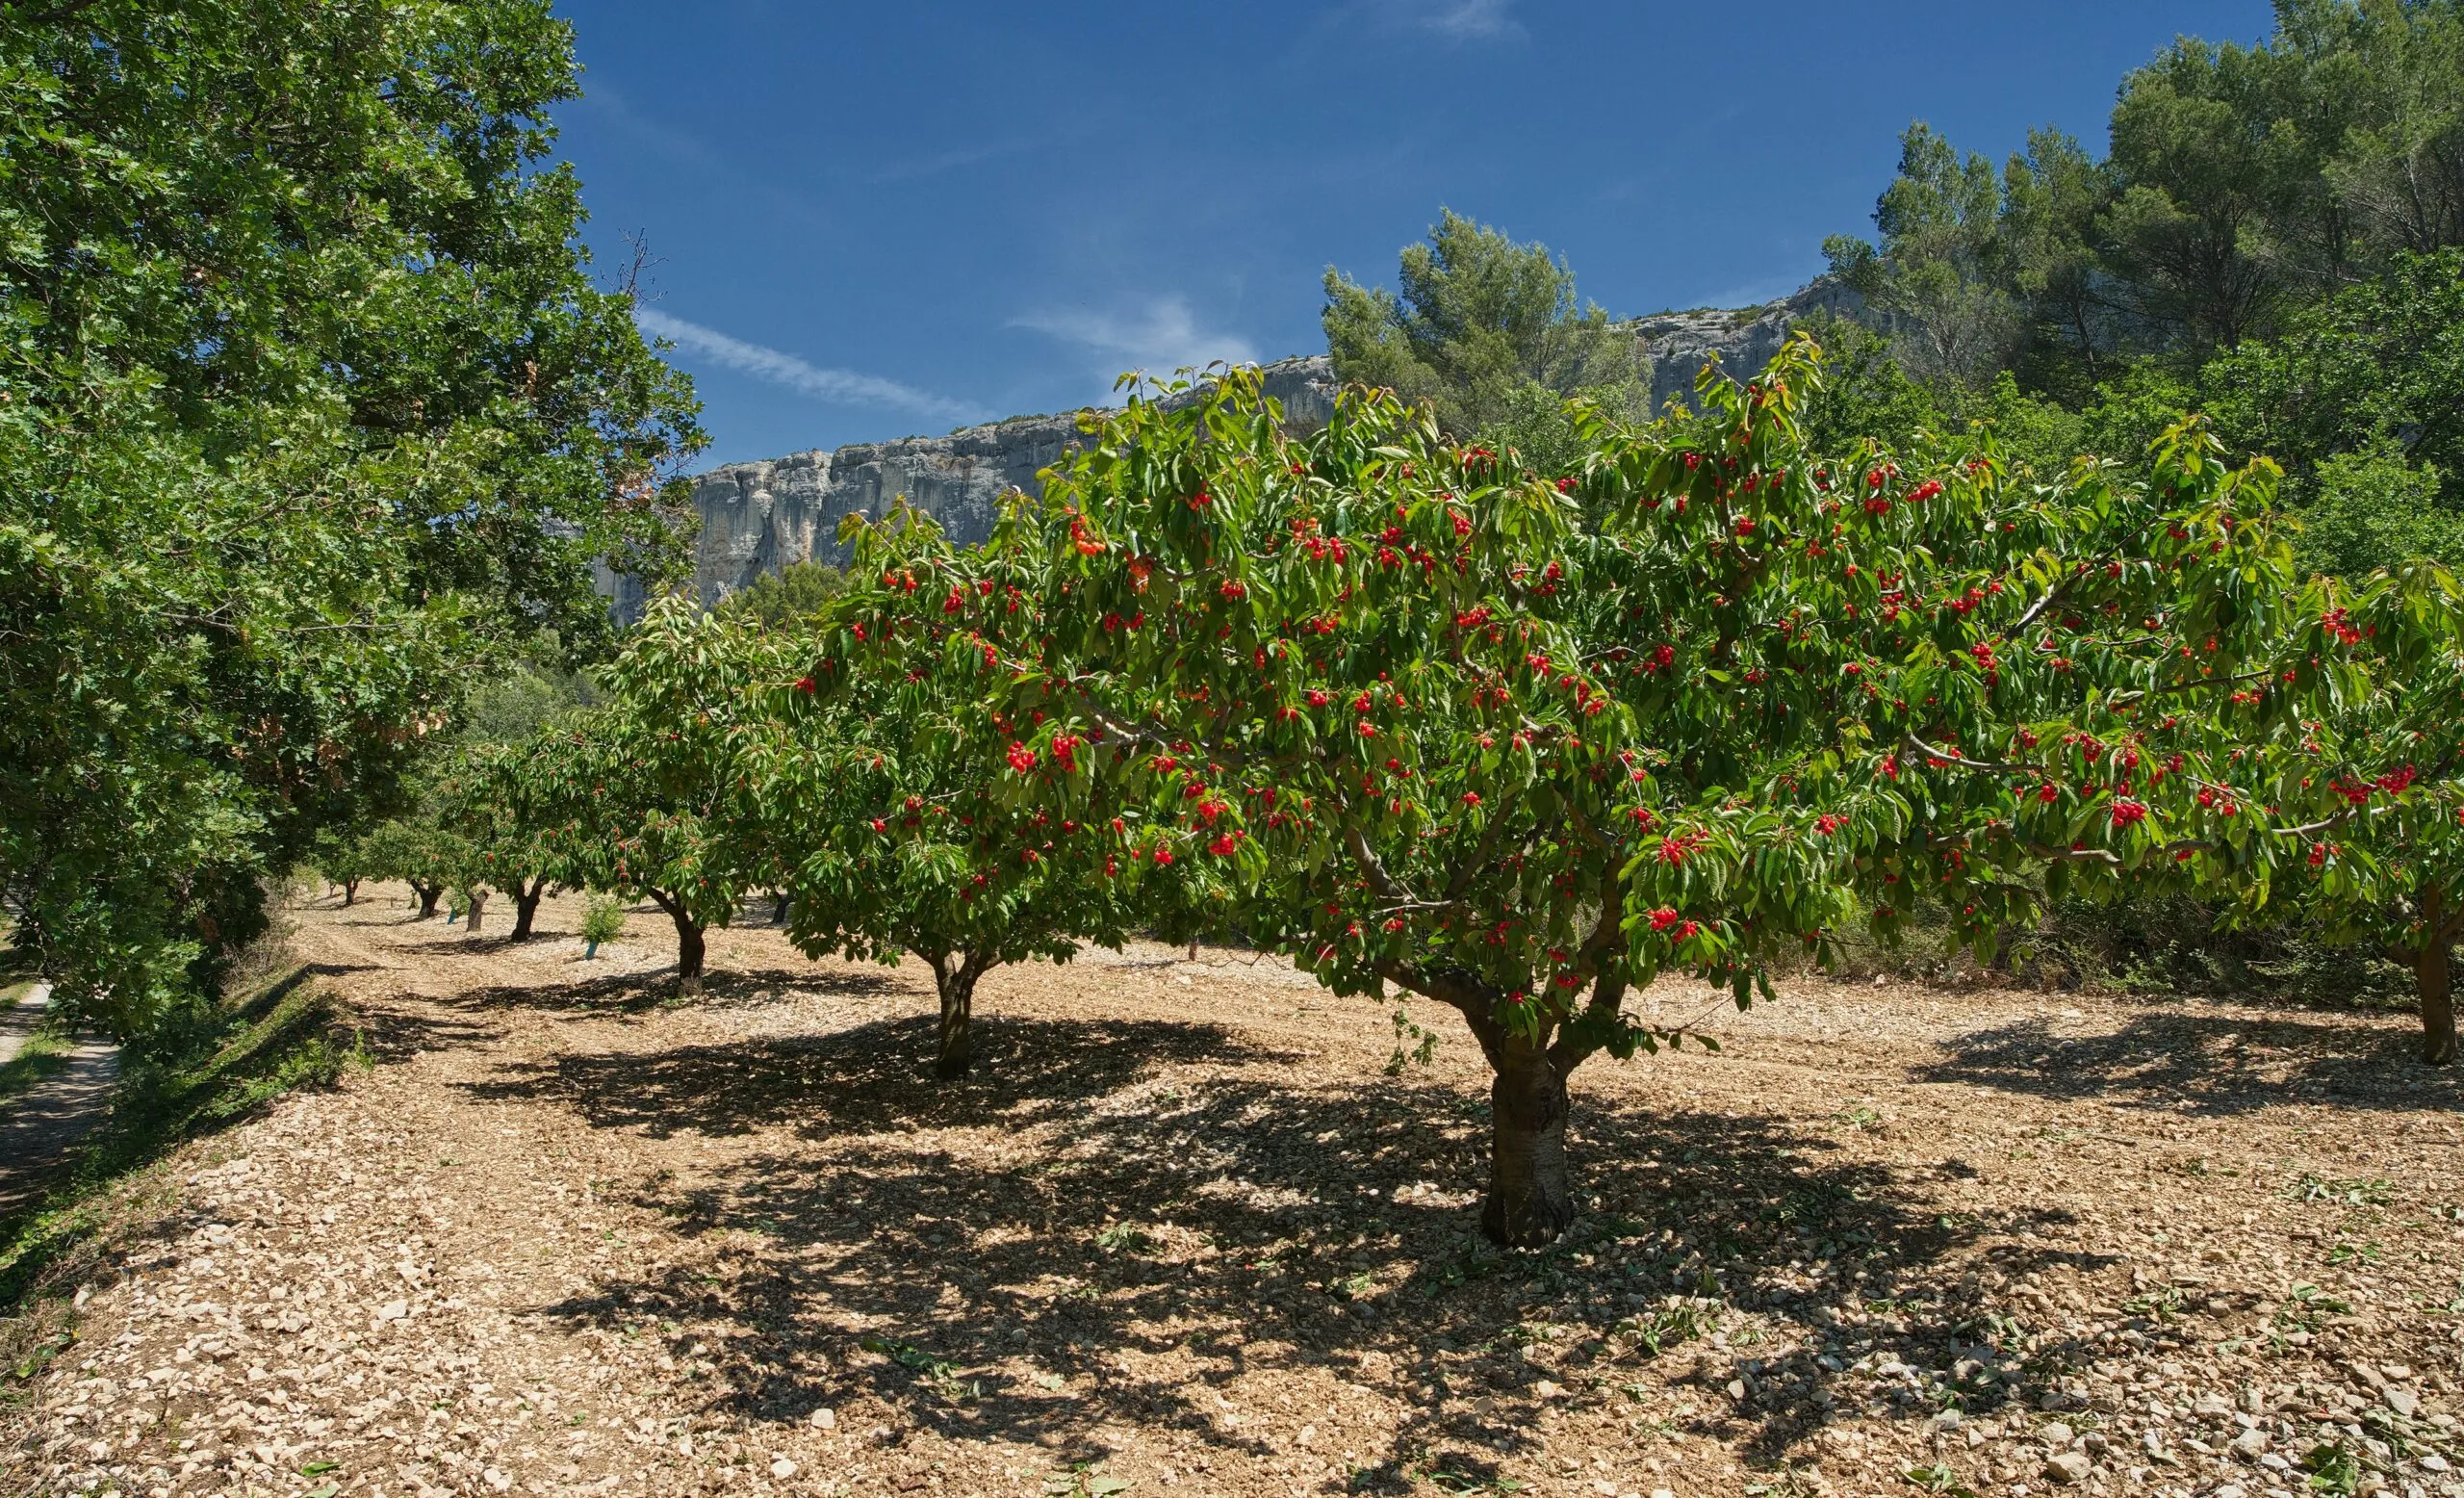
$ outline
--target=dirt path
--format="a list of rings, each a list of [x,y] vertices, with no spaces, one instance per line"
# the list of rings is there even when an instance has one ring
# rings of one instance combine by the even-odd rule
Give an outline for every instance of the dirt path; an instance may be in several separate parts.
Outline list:
[[[1572,1496],[1916,1492],[1909,1469],[1941,1467],[1942,1490],[2259,1495],[2303,1489],[2302,1461],[2354,1461],[2361,1490],[2452,1493],[2463,1216],[2455,1079],[2409,1064],[2404,1019],[2241,1005],[1807,984],[1723,1025],[1727,1051],[1589,1065],[1574,1080],[1585,1222],[1549,1253],[1498,1255],[1475,1232],[1486,1086],[1469,1039],[1448,1022],[1433,1065],[1383,1075],[1395,1031],[1377,1005],[1330,997],[1281,965],[1147,949],[995,974],[981,989],[983,1072],[957,1087],[929,1082],[929,976],[801,959],[764,930],[714,935],[710,994],[671,1006],[652,918],[593,964],[578,961],[578,902],[552,903],[531,944],[468,939],[379,901],[303,912],[300,943],[361,1014],[380,1064],[333,1092],[295,1097],[184,1159],[177,1203],[85,1303],[80,1338],[5,1411],[17,1484],[42,1493],[829,1493],[1234,1495],[1507,1489]],[[1707,995],[1666,986],[1645,998],[1682,1019]]]
[[[14,1098],[0,1098],[0,1220],[4,1220],[39,1194],[48,1175],[59,1168],[88,1132],[106,1118],[118,1073],[118,1050],[106,1041],[83,1036],[60,1061],[58,1070]],[[13,1059],[41,1021],[50,994],[50,984],[37,982],[17,1003],[0,1012],[0,1065]]]

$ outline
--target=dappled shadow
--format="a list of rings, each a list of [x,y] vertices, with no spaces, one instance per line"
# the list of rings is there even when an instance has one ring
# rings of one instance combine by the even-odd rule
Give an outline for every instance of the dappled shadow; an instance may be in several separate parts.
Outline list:
[[[1883,1167],[1786,1121],[1578,1096],[1574,1123],[1583,1193],[1601,1200],[1564,1241],[1541,1253],[1499,1253],[1480,1238],[1468,1184],[1484,1174],[1485,1100],[1424,1076],[1310,1079],[1283,1066],[1293,1058],[1211,1023],[1002,1020],[987,1027],[989,1066],[973,1081],[943,1087],[923,1076],[932,1025],[924,1016],[815,1037],[508,1066],[475,1096],[560,1100],[595,1125],[651,1135],[784,1127],[816,1147],[768,1149],[688,1184],[659,1173],[636,1196],[707,1249],[540,1309],[577,1322],[669,1331],[672,1356],[713,1362],[729,1407],[755,1420],[793,1421],[830,1406],[842,1425],[1039,1443],[1064,1461],[1104,1460],[1106,1422],[1134,1424],[1196,1460],[1210,1452],[1265,1460],[1291,1435],[1235,1416],[1225,1393],[1243,1372],[1264,1368],[1372,1384],[1413,1412],[1399,1427],[1343,1434],[1356,1487],[1400,1486],[1442,1468],[1474,1478],[1501,1458],[1536,1452],[1561,1386],[1615,1387],[1659,1358],[1696,1397],[1689,1428],[1775,1461],[1833,1415],[1824,1393],[1865,1335],[1846,1327],[1880,1301],[1908,1326],[1892,1346],[1935,1348],[1942,1366],[1976,1364],[1959,1397],[1981,1408],[2037,1392],[1989,1340],[1974,1290],[1939,1283],[1940,1261],[1985,1235],[2012,1236],[1998,1262],[2016,1275],[2066,1256],[2035,1235],[2067,1219],[2036,1206],[1990,1218],[1943,1216],[1927,1190],[1938,1172]],[[1719,1320],[1750,1308],[1781,1329],[1762,1356],[1708,1340]],[[2031,1378],[2060,1364],[2060,1347],[2040,1351]],[[1154,1360],[1131,1372],[1124,1349]]]
[[[1916,1081],[1961,1083],[2047,1098],[2140,1101],[2213,1115],[2242,1114],[2304,1098],[2333,1098],[2340,1106],[2412,1109],[2464,1103],[2464,1084],[2451,1069],[2426,1068],[2415,1059],[2416,1033],[2381,1024],[2287,1018],[2282,1012],[2211,1003],[2189,1007],[2177,1002],[2142,1011],[2111,1034],[2062,1036],[2042,1018],[1981,1029],[1941,1043],[1943,1060],[1912,1071]]]
[[[1250,1046],[1219,1026],[1128,1020],[1067,1022],[980,1015],[975,1021],[977,1070],[965,1082],[937,1083],[926,1073],[934,1049],[935,1017],[925,1014],[816,1035],[682,1047],[651,1054],[570,1054],[500,1069],[497,1079],[464,1085],[480,1098],[552,1097],[597,1126],[630,1128],[660,1138],[682,1130],[729,1135],[783,1123],[815,1137],[947,1125],[1019,1124],[1048,1107],[1081,1107],[1085,1099],[1131,1085],[1159,1067],[1197,1061],[1273,1063],[1296,1058]]]
[[[810,968],[708,969],[699,995],[679,996],[673,965],[665,969],[592,974],[551,983],[500,984],[468,990],[453,1001],[487,1008],[511,1008],[587,1015],[612,1012],[634,1014],[656,1008],[680,1007],[728,1009],[757,1006],[775,1002],[792,992],[841,997],[869,997],[906,992],[894,978],[865,970]]]

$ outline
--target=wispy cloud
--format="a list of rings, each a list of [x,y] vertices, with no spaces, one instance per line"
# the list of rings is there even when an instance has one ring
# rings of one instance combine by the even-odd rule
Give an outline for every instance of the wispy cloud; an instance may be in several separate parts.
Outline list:
[[[647,307],[635,309],[636,323],[645,331],[706,361],[826,401],[885,407],[934,419],[974,423],[990,418],[983,409],[879,376],[816,366],[793,354],[741,340]]]
[[[1520,35],[1523,28],[1508,14],[1514,0],[1386,0],[1397,19],[1407,21],[1455,40],[1472,40]]]
[[[1182,296],[1153,297],[1138,305],[1109,309],[1065,308],[1036,312],[1014,320],[1014,325],[1040,331],[1086,349],[1098,357],[1093,372],[1108,379],[1127,369],[1161,375],[1182,368],[1201,368],[1213,362],[1245,363],[1258,358],[1253,345],[1235,334],[1202,329]]]

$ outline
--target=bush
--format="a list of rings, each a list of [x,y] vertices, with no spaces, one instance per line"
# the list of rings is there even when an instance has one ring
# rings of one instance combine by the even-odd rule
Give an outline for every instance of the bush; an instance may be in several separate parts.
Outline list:
[[[579,935],[586,944],[585,957],[594,957],[599,946],[619,937],[626,926],[627,913],[622,904],[612,896],[594,893],[588,900],[579,929]]]

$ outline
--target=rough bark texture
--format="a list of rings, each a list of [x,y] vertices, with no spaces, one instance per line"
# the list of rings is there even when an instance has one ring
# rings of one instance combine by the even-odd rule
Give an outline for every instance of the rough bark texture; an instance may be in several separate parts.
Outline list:
[[[341,884],[345,894],[344,903],[346,909],[355,903],[356,891],[360,881],[353,879],[345,881]]]
[[[475,890],[470,893],[466,934],[476,934],[481,926],[484,908],[489,896],[489,891]]]
[[[678,994],[683,996],[693,996],[701,994],[706,945],[703,925],[689,917],[683,903],[654,891],[653,898],[669,914],[677,931],[679,958]]]
[[[418,918],[430,918],[435,915],[437,905],[443,893],[443,887],[430,887],[413,883],[413,890],[418,898]]]
[[[2424,1032],[2422,1059],[2427,1065],[2448,1066],[2456,1060],[2457,1041],[2450,958],[2451,935],[2441,891],[2434,887],[2424,892],[2421,902],[2426,943],[2413,961]]]
[[[535,916],[545,891],[546,881],[542,879],[526,886],[518,885],[514,891],[516,905],[516,920],[509,939],[516,942],[527,941],[532,935]]]
[[[1508,1038],[1489,1049],[1497,1069],[1493,1083],[1492,1179],[1481,1216],[1484,1234],[1502,1247],[1537,1248],[1554,1241],[1571,1226],[1575,1216],[1565,1140],[1569,1105],[1565,1075],[1546,1053],[1520,1039]]]
[[[932,959],[939,1000],[936,1076],[942,1080],[958,1080],[967,1075],[973,1062],[971,1012],[972,991],[981,972],[971,959],[952,966],[946,958]]]

